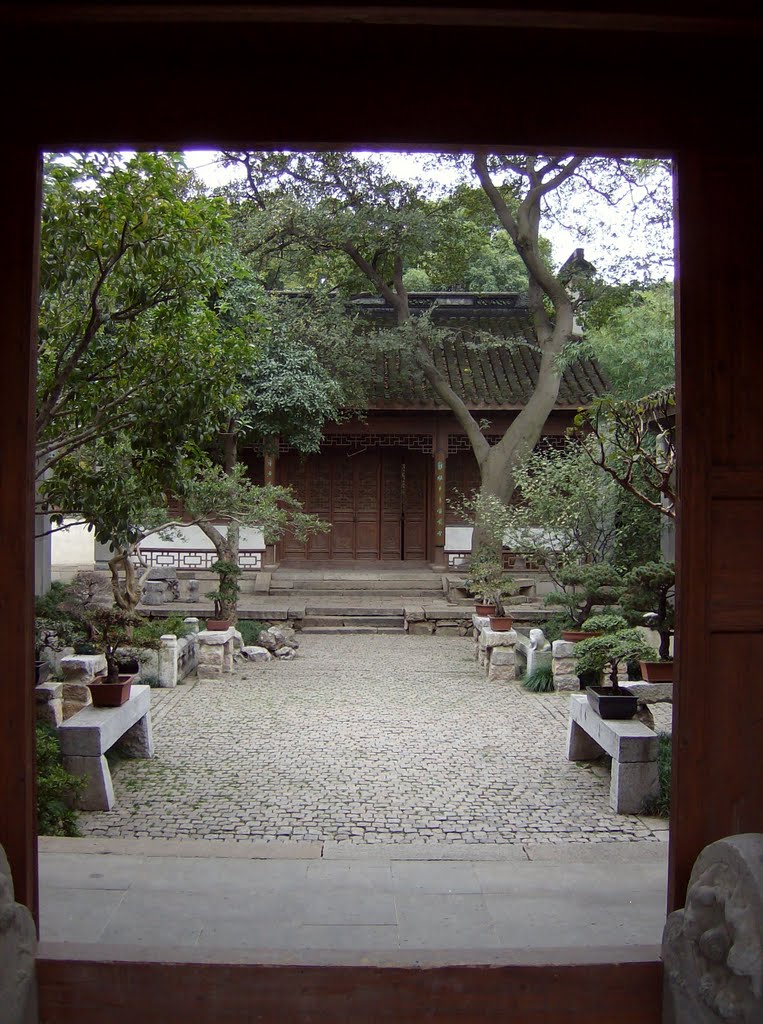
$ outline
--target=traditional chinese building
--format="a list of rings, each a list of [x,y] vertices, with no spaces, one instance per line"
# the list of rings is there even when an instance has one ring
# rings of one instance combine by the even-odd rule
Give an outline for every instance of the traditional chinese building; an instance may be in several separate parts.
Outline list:
[[[378,384],[365,418],[326,426],[320,453],[304,456],[282,444],[277,455],[249,459],[254,479],[291,486],[307,510],[330,522],[331,530],[304,543],[287,537],[268,555],[277,561],[388,562],[427,562],[444,566],[470,548],[471,532],[449,506],[458,493],[469,493],[479,484],[479,470],[467,437],[452,412],[435,395],[419,369],[396,353],[378,358]],[[540,357],[531,329],[525,296],[515,293],[446,293],[412,293],[409,303],[414,314],[432,309],[434,324],[448,329],[435,353],[436,365],[476,418],[487,421],[486,434],[497,441],[530,398],[537,381]],[[606,382],[594,361],[579,358],[565,369],[557,402],[544,427],[544,437],[561,441],[577,410],[606,389]],[[394,321],[393,309],[379,296],[363,295],[353,301],[372,324],[386,325]]]

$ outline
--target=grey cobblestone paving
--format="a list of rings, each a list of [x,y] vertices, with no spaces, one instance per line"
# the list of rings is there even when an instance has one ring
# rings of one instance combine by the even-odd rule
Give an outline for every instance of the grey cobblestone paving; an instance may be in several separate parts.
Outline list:
[[[174,690],[153,690],[152,713],[157,757],[149,761],[121,761],[112,767],[117,805],[112,811],[80,815],[84,835],[132,838],[191,838],[280,841],[288,839],[353,843],[589,843],[607,841],[660,841],[663,826],[650,819],[614,814],[607,805],[608,779],[601,767],[588,768],[565,761],[568,694],[533,695],[513,683],[487,683],[473,658],[471,638],[373,635],[305,635],[296,660],[240,666],[222,682],[190,679]],[[659,708],[659,729],[669,724],[669,709]]]

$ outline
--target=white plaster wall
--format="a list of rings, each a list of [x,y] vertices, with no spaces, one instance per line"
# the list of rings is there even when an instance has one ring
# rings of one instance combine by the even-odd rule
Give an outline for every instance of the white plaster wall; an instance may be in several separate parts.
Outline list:
[[[93,533],[87,530],[86,526],[75,524],[50,535],[50,577],[52,581],[68,582],[74,578],[79,571],[92,571],[95,565],[95,545]]]
[[[180,527],[171,540],[166,540],[157,534],[151,536],[141,545],[150,548],[191,549],[212,550],[213,546],[211,542],[204,534],[198,526]],[[240,532],[240,549],[252,549],[264,548],[264,537],[261,530],[252,528],[242,528]]]

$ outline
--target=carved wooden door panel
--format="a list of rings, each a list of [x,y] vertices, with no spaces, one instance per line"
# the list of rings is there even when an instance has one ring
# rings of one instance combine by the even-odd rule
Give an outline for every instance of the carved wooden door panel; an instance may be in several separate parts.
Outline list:
[[[322,519],[331,522],[331,464],[328,458],[318,455],[308,456],[307,489],[305,504],[305,511],[317,515]],[[307,544],[307,557],[314,559],[325,559],[330,558],[331,533],[329,532],[317,533],[310,537]]]
[[[335,558],[354,558],[355,513],[354,476],[352,461],[344,451],[331,456],[332,468],[331,522],[331,556]]]
[[[380,452],[362,452],[350,458],[353,470],[355,490],[355,554],[356,559],[375,560],[379,558],[380,482]]]
[[[296,497],[304,503],[306,499],[307,489],[308,460],[300,458],[296,453],[286,453],[277,460],[278,471],[280,484],[291,487]],[[297,558],[301,559],[307,557],[307,549],[304,541],[300,541],[292,534],[285,534],[281,541],[281,558]]]
[[[382,456],[381,542],[381,560],[400,560],[402,556],[402,479],[403,465],[401,453],[387,450]]]
[[[423,560],[427,558],[428,506],[428,479],[431,459],[422,453],[410,451],[405,454],[404,466],[403,537],[404,535],[403,556],[406,560]]]

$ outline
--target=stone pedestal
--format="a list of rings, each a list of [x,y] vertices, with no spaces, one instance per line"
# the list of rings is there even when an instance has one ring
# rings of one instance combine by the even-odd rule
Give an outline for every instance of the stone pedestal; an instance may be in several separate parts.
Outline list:
[[[57,729],[63,721],[63,690],[64,684],[60,682],[48,682],[35,687],[36,717],[38,721],[46,722]]]
[[[85,707],[92,704],[92,697],[87,684],[106,671],[106,660],[104,654],[96,655],[74,655],[61,658],[61,668],[64,678],[62,697],[63,701],[62,708],[63,719],[67,720],[76,714]]]
[[[232,672],[233,668],[234,642],[241,635],[235,630],[231,628],[227,630],[203,630],[198,633],[197,638],[199,646],[197,672],[198,679],[214,679],[221,678],[223,674]]]
[[[495,682],[512,681],[516,679],[515,648],[517,640],[517,634],[515,630],[501,631],[494,631],[488,627],[481,629],[478,646],[478,662],[485,667],[488,681]]]
[[[557,640],[552,643],[552,667],[555,689],[559,691],[579,691],[581,686],[575,669],[575,660],[574,656],[575,642]]]
[[[161,635],[160,641],[158,675],[158,685],[162,688],[176,687],[178,680],[178,637],[173,634]]]

